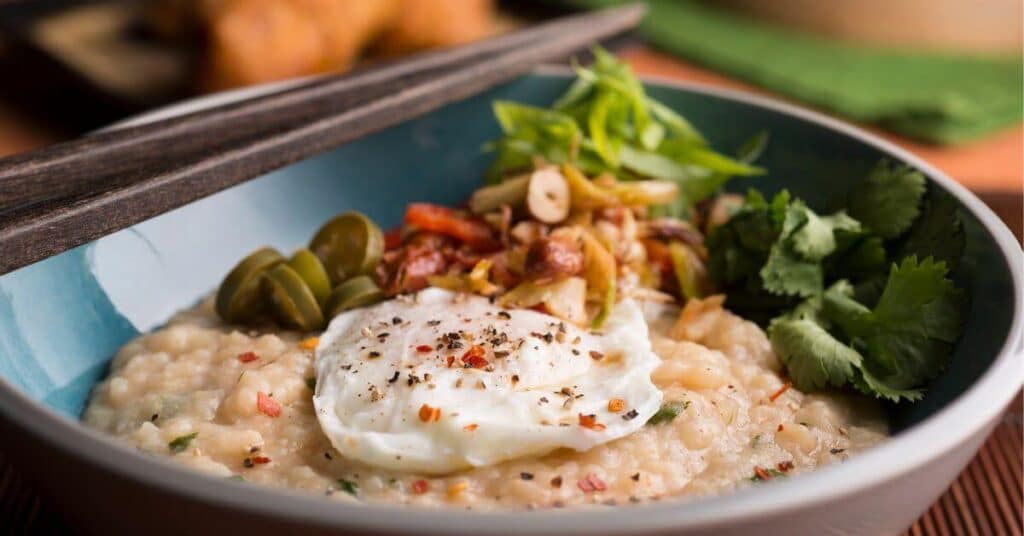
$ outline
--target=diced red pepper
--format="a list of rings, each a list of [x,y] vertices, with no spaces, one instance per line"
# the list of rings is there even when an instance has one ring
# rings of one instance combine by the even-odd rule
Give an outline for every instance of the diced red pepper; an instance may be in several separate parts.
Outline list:
[[[607,484],[602,480],[592,473],[588,473],[585,477],[577,482],[578,487],[585,493],[589,493],[597,491],[603,491],[607,490]]]
[[[425,203],[413,203],[408,206],[405,217],[405,223],[423,230],[430,231],[453,237],[467,244],[477,251],[486,252],[495,251],[501,247],[500,242],[494,238],[491,228],[483,221],[460,216],[451,208]]]
[[[251,351],[249,352],[245,352],[237,356],[238,360],[243,363],[248,363],[254,361],[258,359],[258,355]]]
[[[262,391],[257,392],[257,407],[260,412],[270,417],[275,418],[279,416],[282,410],[279,403]]]
[[[423,353],[427,353],[432,351],[433,349],[430,345],[424,344],[423,344],[416,346],[417,353],[418,352]]]

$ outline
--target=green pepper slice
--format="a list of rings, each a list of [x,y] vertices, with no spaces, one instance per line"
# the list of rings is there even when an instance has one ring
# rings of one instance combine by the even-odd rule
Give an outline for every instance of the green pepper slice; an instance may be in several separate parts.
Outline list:
[[[371,304],[383,299],[383,293],[370,277],[365,275],[361,275],[350,279],[335,289],[327,300],[324,309],[332,318],[347,310]]]
[[[291,258],[287,261],[287,265],[295,271],[303,280],[307,285],[315,297],[318,304],[323,305],[325,301],[331,292],[331,286],[328,274],[320,259],[309,250],[303,248],[295,252]]]
[[[338,284],[358,275],[371,273],[380,261],[384,248],[383,234],[378,226],[363,214],[356,212],[350,212],[339,215],[320,228],[311,241],[309,248],[324,264],[332,283]]]
[[[304,331],[311,331],[321,328],[324,322],[323,315],[315,297],[309,287],[299,274],[287,264],[279,264],[264,274],[263,283],[269,304],[276,317],[282,325]]]
[[[218,315],[224,320],[231,323],[238,323],[247,321],[264,311],[265,301],[261,289],[261,277],[267,270],[284,261],[283,257],[274,248],[264,247],[250,254],[239,262],[227,275],[218,289],[215,306]]]

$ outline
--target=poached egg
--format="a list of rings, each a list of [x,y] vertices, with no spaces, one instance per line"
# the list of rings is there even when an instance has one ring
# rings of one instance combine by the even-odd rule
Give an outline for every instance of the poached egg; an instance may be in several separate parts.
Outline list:
[[[661,361],[650,347],[647,325],[638,304],[627,298],[614,307],[602,333],[593,333],[534,310],[505,310],[483,297],[429,288],[418,293],[343,313],[334,318],[320,339],[315,356],[316,382],[314,403],[321,428],[337,450],[350,459],[393,470],[438,474],[493,464],[518,457],[541,455],[562,447],[583,451],[637,431],[660,407],[661,393],[649,378]]]

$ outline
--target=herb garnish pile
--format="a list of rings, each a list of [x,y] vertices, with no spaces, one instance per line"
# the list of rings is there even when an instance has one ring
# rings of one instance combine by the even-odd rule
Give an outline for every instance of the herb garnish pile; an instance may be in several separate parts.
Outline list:
[[[924,177],[915,170],[882,162],[851,192],[845,210],[821,216],[783,190],[770,201],[751,190],[744,205],[724,224],[712,230],[708,238],[709,273],[719,288],[727,292],[731,309],[767,324],[772,345],[796,386],[805,391],[851,385],[863,393],[892,401],[920,399],[924,385],[948,367],[952,346],[962,331],[963,294],[948,277],[964,252],[964,235],[954,200],[935,189],[928,191]]]
[[[865,394],[894,401],[920,399],[923,386],[947,368],[953,345],[962,331],[963,294],[948,277],[964,252],[964,235],[955,200],[927,184],[921,172],[882,161],[854,190],[842,211],[822,216],[784,190],[769,200],[754,190],[727,222],[709,230],[707,271],[718,292],[726,293],[728,308],[767,327],[771,342],[797,388],[806,391],[851,386]],[[758,175],[764,171],[752,164],[762,152],[768,137],[763,133],[753,137],[734,158],[713,151],[695,128],[681,115],[646,95],[644,87],[626,65],[598,47],[591,68],[576,66],[577,80],[549,109],[499,100],[493,106],[504,135],[487,146],[497,154],[487,178],[492,183],[541,163],[571,163],[589,175],[608,173],[623,181],[649,179],[670,180],[680,187],[677,201],[650,209],[650,215],[694,219],[696,204],[720,194],[729,177]]]
[[[713,194],[732,177],[758,175],[764,170],[750,164],[760,155],[767,140],[766,134],[758,134],[745,144],[736,159],[713,151],[698,131],[683,117],[667,106],[646,95],[643,85],[627,65],[600,48],[594,48],[594,64],[588,68],[575,65],[577,78],[567,91],[549,109],[507,101],[495,101],[493,109],[504,135],[487,146],[497,154],[487,176],[488,183],[498,183],[504,177],[532,168],[538,158],[550,164],[571,163],[590,176],[610,172],[620,180],[653,179],[672,181],[680,187],[676,203],[658,208],[666,215],[679,216],[689,213],[689,207]]]

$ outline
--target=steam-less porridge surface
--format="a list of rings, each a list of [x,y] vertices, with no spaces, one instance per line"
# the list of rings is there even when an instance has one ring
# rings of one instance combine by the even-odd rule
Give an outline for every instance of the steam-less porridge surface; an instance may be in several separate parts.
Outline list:
[[[167,457],[214,476],[329,495],[333,499],[484,509],[527,507],[556,507],[588,503],[621,504],[674,496],[699,496],[719,493],[813,470],[817,466],[842,460],[883,440],[887,430],[880,407],[864,399],[832,395],[805,395],[787,385],[765,334],[756,326],[722,309],[720,297],[691,301],[681,314],[662,305],[645,304],[654,351],[664,360],[652,378],[678,416],[582,453],[563,449],[538,458],[522,458],[439,477],[392,472],[343,459],[320,429],[313,407],[313,343],[290,331],[239,332],[217,320],[210,300],[175,317],[166,327],[130,342],[115,357],[109,378],[97,386],[84,417],[86,423],[156,456]]]

